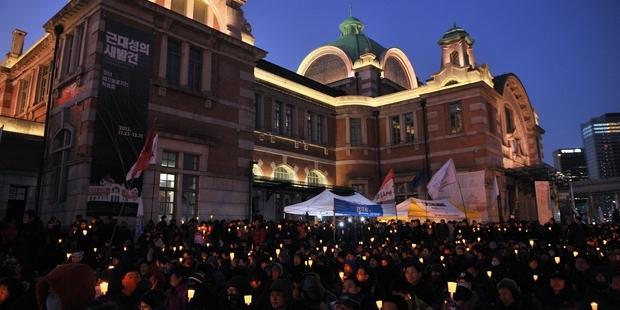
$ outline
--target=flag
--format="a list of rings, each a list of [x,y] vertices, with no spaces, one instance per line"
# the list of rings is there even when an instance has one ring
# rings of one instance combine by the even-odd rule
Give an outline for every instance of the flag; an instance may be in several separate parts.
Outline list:
[[[493,186],[491,191],[491,195],[492,199],[496,199],[499,195],[499,193],[500,195],[497,181],[497,177],[495,175],[494,177],[494,181]]]
[[[151,131],[148,136],[142,149],[136,161],[129,171],[126,176],[126,181],[136,178],[140,177],[142,171],[146,169],[149,164],[156,164],[157,160],[157,153],[158,135],[155,131]]]
[[[452,184],[457,183],[457,179],[455,167],[452,159],[449,159],[433,176],[427,185],[427,190],[430,196],[434,199],[439,199],[438,194],[445,188]]]
[[[375,197],[374,201],[379,203],[389,201],[395,201],[394,184],[394,173],[392,168],[390,168],[382,183],[381,187]]]
[[[409,183],[410,188],[412,192],[415,191],[420,184],[422,182],[423,182],[426,177],[426,171],[427,170],[423,169],[419,171],[415,176]]]

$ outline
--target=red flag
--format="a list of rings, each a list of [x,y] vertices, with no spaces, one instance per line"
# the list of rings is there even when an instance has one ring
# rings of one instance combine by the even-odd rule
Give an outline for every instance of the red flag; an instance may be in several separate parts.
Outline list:
[[[379,192],[375,195],[374,201],[380,203],[390,201],[395,201],[394,184],[394,172],[392,168],[390,168],[387,174],[384,179]]]
[[[158,134],[154,130],[149,133],[149,135],[136,161],[129,171],[126,176],[126,181],[136,178],[140,177],[142,171],[146,169],[150,164],[155,164],[157,161],[157,154]]]

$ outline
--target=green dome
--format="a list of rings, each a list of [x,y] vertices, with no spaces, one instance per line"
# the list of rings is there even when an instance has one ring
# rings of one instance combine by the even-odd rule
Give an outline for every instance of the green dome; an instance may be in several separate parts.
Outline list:
[[[367,37],[363,32],[364,24],[358,19],[352,16],[350,16],[341,23],[339,27],[341,34],[340,38],[337,40],[326,45],[337,47],[347,54],[347,55],[353,62],[358,59],[360,55],[367,53],[372,53],[377,56],[379,56],[387,49],[375,41]]]
[[[469,45],[473,44],[474,40],[463,28],[459,27],[455,24],[454,24],[452,28],[445,32],[441,39],[437,43],[441,45],[450,43],[464,38]]]

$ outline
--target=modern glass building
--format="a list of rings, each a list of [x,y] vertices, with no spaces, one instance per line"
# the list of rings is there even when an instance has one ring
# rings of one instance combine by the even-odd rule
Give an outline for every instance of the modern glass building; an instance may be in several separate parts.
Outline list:
[[[581,125],[582,135],[588,170],[590,179],[605,179],[613,177],[620,176],[620,113],[606,113],[599,117],[592,118],[587,122]]]

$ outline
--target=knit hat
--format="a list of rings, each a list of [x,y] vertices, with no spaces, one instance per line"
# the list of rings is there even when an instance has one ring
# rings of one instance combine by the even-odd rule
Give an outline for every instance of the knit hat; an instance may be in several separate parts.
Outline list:
[[[36,288],[37,301],[39,305],[40,309],[45,309],[45,303],[51,289],[58,298],[62,309],[67,310],[82,309],[93,301],[95,297],[95,289],[96,281],[94,269],[86,265],[77,263],[69,263],[71,264],[60,265],[46,275],[40,278],[37,283]]]
[[[290,280],[286,278],[282,278],[275,280],[272,284],[269,291],[275,291],[284,293],[284,294],[290,298],[292,295],[293,284],[292,284],[291,280]]]
[[[335,303],[337,305],[341,304],[355,309],[359,309],[361,306],[361,301],[357,296],[350,294],[346,294],[346,293],[341,295]]]
[[[191,281],[192,281],[197,284],[201,284],[205,281],[205,277],[204,273],[200,272],[196,272],[187,278]]]
[[[502,289],[507,289],[511,291],[512,295],[516,298],[520,293],[520,288],[517,283],[513,280],[508,278],[504,278],[498,282],[497,287],[498,290],[504,288]]]

